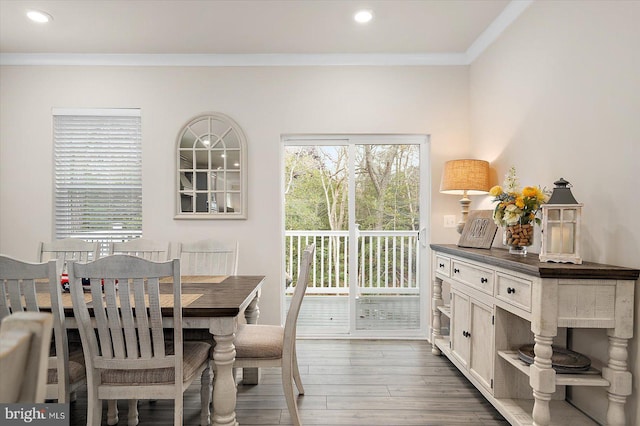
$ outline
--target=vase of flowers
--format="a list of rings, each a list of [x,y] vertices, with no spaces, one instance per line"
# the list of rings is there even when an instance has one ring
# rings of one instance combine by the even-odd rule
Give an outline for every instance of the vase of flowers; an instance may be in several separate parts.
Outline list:
[[[515,168],[511,167],[507,175],[503,186],[493,186],[489,193],[494,197],[493,201],[498,203],[494,209],[493,218],[496,224],[503,227],[504,242],[509,248],[510,253],[525,255],[527,251],[527,247],[533,244],[534,232],[534,224],[542,221],[536,216],[540,208],[548,199],[548,192],[538,187],[526,186],[520,190]]]

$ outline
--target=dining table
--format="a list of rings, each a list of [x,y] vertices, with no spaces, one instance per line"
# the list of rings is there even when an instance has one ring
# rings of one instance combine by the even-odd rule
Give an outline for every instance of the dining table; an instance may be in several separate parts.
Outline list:
[[[236,354],[234,341],[239,322],[243,316],[248,324],[255,324],[259,316],[258,304],[260,291],[265,277],[258,275],[232,275],[228,276],[181,276],[183,329],[208,329],[215,342],[213,356],[216,378],[212,396],[214,409],[211,424],[215,426],[238,426],[235,413],[236,401],[236,385],[233,369]],[[163,314],[163,325],[168,328],[172,328],[173,297],[172,292],[172,277],[160,280],[161,305]],[[67,328],[76,328],[70,293],[62,293],[62,300]],[[43,282],[38,289],[38,302],[40,309],[45,310],[50,306],[49,295]],[[246,383],[257,383],[258,374],[256,369],[248,369],[242,380]],[[91,293],[85,293],[85,299],[90,307],[91,301]]]

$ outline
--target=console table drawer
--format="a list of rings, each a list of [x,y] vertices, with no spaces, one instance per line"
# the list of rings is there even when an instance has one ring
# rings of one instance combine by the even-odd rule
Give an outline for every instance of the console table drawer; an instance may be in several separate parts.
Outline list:
[[[493,271],[453,259],[451,263],[452,272],[452,276],[455,280],[480,290],[492,296],[494,291],[494,275]]]
[[[450,276],[450,265],[451,261],[450,258],[442,256],[436,255],[435,259],[435,263],[434,267],[436,272],[440,273],[448,277]]]
[[[496,276],[496,298],[504,301],[514,306],[525,310],[530,313],[531,309],[531,299],[532,283],[531,281],[498,272]]]

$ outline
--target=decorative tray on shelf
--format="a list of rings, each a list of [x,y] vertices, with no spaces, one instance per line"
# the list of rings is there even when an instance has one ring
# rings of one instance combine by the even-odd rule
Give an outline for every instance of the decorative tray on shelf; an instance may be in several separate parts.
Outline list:
[[[551,358],[552,364],[552,368],[558,373],[578,373],[587,372],[590,368],[591,364],[591,360],[583,354],[564,348],[552,346],[553,353]],[[534,360],[534,344],[528,344],[520,347],[518,350],[519,359],[528,364],[533,364]]]

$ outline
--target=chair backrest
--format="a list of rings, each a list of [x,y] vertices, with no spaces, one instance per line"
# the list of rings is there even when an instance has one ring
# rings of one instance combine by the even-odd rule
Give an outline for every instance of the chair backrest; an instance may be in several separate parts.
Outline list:
[[[95,260],[99,257],[99,242],[90,242],[79,239],[70,238],[53,241],[52,243],[41,242],[39,247],[38,258],[40,262],[47,261],[53,259],[65,262],[71,260],[85,262]]]
[[[296,325],[302,302],[304,296],[308,285],[311,266],[314,259],[315,248],[315,244],[308,245],[302,254],[302,259],[295,288],[286,318],[284,330],[284,353],[294,353],[293,349],[296,337]],[[289,347],[289,351],[285,350]]]
[[[114,242],[110,245],[109,254],[126,254],[158,262],[163,262],[169,260],[170,248],[170,243],[148,240],[139,238],[124,242]]]
[[[180,264],[178,259],[160,263],[128,255],[112,255],[87,263],[69,262],[68,269],[74,312],[83,345],[87,370],[87,386],[92,387],[101,384],[101,369],[130,369],[175,368],[175,383],[181,384],[183,379],[182,362],[182,328],[182,317]],[[161,309],[163,302],[160,293],[160,278],[171,277],[173,281],[173,296],[168,306],[173,308],[173,327],[175,355],[166,355]],[[82,277],[90,279],[92,319],[82,286]],[[176,392],[182,395],[181,386]]]
[[[210,239],[187,243],[178,243],[178,251],[177,255],[181,261],[182,275],[233,275],[237,274],[238,264],[239,242],[223,242]]]
[[[48,363],[48,355],[51,337],[53,318],[52,314],[43,312],[16,312],[4,317],[0,325],[0,403],[43,403],[45,398]]]
[[[56,356],[51,358],[49,363],[56,367],[58,377],[56,394],[59,403],[69,402],[70,385],[67,371],[69,354],[67,335],[60,283],[60,276],[61,262],[51,260],[45,263],[28,263],[5,256],[0,256],[0,319],[14,313],[25,311],[39,312],[39,306],[36,288],[36,280],[48,279],[48,290],[51,303],[51,311],[53,315],[53,322]]]

